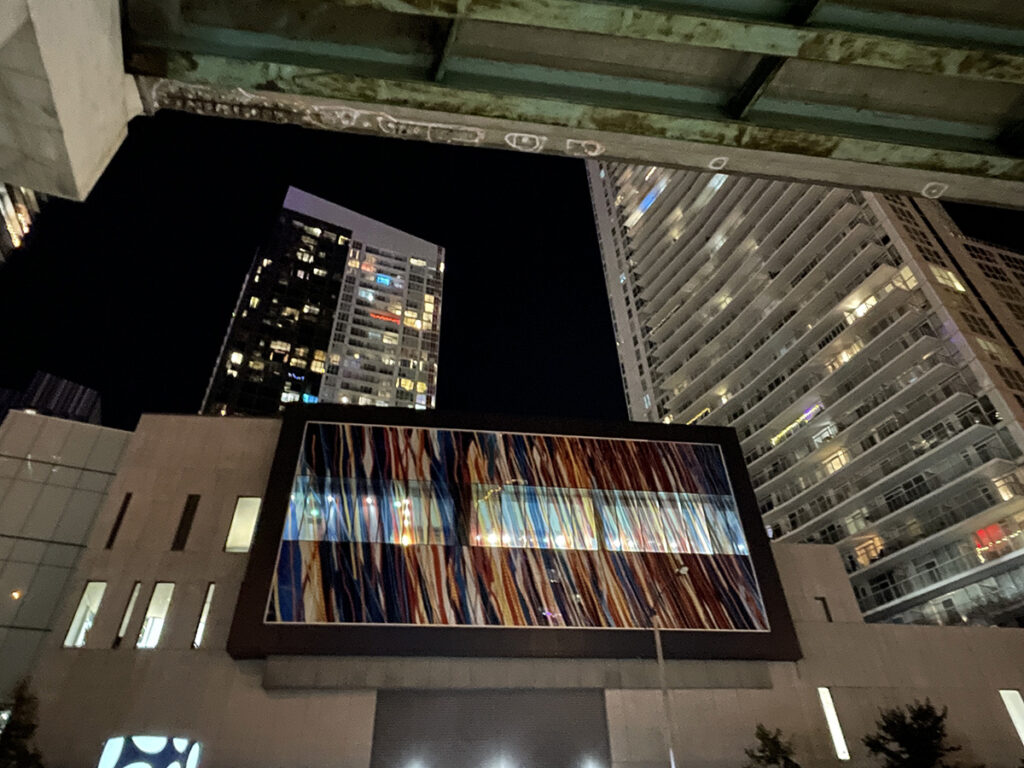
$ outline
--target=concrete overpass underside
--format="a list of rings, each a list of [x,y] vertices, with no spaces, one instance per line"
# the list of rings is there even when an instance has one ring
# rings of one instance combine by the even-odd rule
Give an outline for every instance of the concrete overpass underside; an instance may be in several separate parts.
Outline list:
[[[173,109],[452,144],[713,169],[897,191],[933,197],[1024,207],[1024,3],[1012,0],[647,0],[642,4],[569,0],[123,0],[121,17],[126,72],[136,75],[145,110]]]

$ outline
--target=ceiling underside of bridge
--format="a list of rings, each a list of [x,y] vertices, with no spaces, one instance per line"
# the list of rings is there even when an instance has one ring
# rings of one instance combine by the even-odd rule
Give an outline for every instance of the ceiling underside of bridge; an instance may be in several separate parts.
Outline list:
[[[125,0],[126,67],[139,77],[150,110],[164,107],[446,142],[746,172],[1024,207],[1024,4],[1014,0],[708,0],[650,2],[640,5],[558,0]]]

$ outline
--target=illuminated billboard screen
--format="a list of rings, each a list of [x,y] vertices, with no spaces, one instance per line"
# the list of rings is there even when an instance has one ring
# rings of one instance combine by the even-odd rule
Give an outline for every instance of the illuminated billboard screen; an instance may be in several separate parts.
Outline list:
[[[519,652],[530,655],[561,655],[571,647],[582,655],[631,655],[624,640],[658,627],[669,635],[771,635],[774,621],[729,462],[720,430],[640,427],[654,436],[559,432],[440,424],[437,414],[415,414],[384,424],[375,409],[306,407],[301,418],[286,423],[266,503],[276,521],[261,526],[246,583],[241,602],[256,602],[254,580],[263,584],[261,622],[265,636],[279,641],[292,629],[314,630],[307,637],[336,638],[329,648],[356,653],[389,647],[413,654],[422,642],[455,655]],[[479,630],[503,630],[501,643],[488,645]],[[325,649],[320,640],[308,647],[286,642],[295,653]],[[365,418],[315,418],[331,411]],[[443,628],[450,643],[435,641]]]

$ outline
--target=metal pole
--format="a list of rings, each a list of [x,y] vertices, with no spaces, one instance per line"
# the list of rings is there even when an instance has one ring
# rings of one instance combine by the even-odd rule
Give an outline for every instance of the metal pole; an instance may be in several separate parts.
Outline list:
[[[664,723],[662,730],[668,755],[670,768],[675,768],[674,749],[674,731],[671,718],[670,704],[665,666],[661,640],[660,616],[655,612],[652,617],[656,654],[661,694]]]

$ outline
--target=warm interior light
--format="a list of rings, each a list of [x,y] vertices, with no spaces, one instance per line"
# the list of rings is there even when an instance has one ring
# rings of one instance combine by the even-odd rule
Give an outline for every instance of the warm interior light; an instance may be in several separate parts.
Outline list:
[[[850,756],[830,691],[827,687],[819,687],[818,692],[837,756],[841,760],[849,760]]]
[[[1024,700],[1019,690],[1000,690],[999,692],[1019,738],[1024,744]]]
[[[15,590],[10,593],[12,599],[16,600],[20,600],[24,593],[20,590]]]

